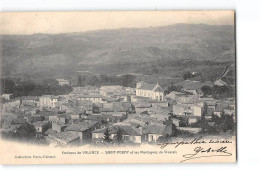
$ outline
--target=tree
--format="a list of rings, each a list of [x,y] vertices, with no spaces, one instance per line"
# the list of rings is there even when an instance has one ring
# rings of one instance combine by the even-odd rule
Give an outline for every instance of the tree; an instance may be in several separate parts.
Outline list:
[[[27,140],[34,140],[36,136],[36,131],[35,127],[31,124],[27,123],[25,123],[21,124],[17,129],[16,132],[16,136],[18,139]]]
[[[82,80],[80,75],[79,74],[78,79],[77,86],[81,87],[82,85]]]
[[[201,87],[201,91],[202,91],[204,96],[211,95],[212,95],[212,88],[210,86],[206,85],[205,85]]]
[[[212,122],[216,123],[215,124],[214,127],[216,132],[218,133],[221,132],[225,132],[230,131],[234,132],[236,126],[233,118],[233,114],[231,115],[225,114],[223,111],[221,114],[221,117],[219,117],[213,113],[212,114]]]
[[[100,110],[99,107],[95,104],[94,103],[92,109],[93,113],[99,113]]]
[[[236,92],[231,88],[227,86],[220,86],[214,85],[212,89],[212,95],[214,99],[219,99],[226,98],[234,96],[234,92]]]
[[[72,87],[67,85],[63,86],[59,85],[57,81],[58,80],[50,79],[43,80],[40,82],[33,82],[35,81],[29,79],[25,80],[18,80],[9,78],[7,79],[3,79],[1,80],[3,84],[3,88],[2,92],[5,93],[11,93],[13,94],[13,98],[15,98],[23,96],[32,96],[51,95],[62,95],[67,94],[72,91]]]
[[[203,115],[202,118],[199,123],[199,127],[201,127],[201,131],[202,133],[206,133],[207,132],[209,127],[208,123]]]
[[[18,140],[22,142],[29,142],[41,145],[47,145],[49,144],[46,140],[42,135],[38,135],[36,136],[37,133],[35,127],[31,124],[27,123],[23,123],[15,130],[17,131],[2,132],[1,135],[3,138],[11,140]]]
[[[176,125],[172,123],[171,126],[172,124],[172,135],[170,135],[176,137],[178,133],[178,131]]]
[[[177,128],[175,124],[173,124],[172,119],[173,118],[177,117],[171,114],[171,116],[167,117],[169,118],[162,123],[166,125],[165,131],[166,135],[164,136],[169,137],[177,136]]]
[[[171,83],[164,92],[165,94],[166,95],[172,92],[173,91],[181,92],[182,91],[182,87],[179,85],[175,86],[171,81]]]
[[[123,138],[122,131],[123,133],[122,129],[119,128],[117,131],[115,138],[115,142],[119,144],[123,142]]]
[[[135,76],[131,75],[123,75],[122,77],[122,81],[121,85],[125,87],[130,87],[134,86],[136,82],[135,81]]]
[[[93,77],[89,78],[88,82],[87,82],[89,85],[98,86],[100,85],[100,81],[98,77],[96,76],[91,76]]]
[[[107,143],[111,142],[110,135],[108,127],[104,133],[104,142],[108,142]]]
[[[183,76],[183,79],[186,80],[193,77],[193,75],[188,71],[189,72],[185,72]]]
[[[234,130],[235,123],[233,118],[233,114],[231,115],[226,114],[223,112],[222,111],[221,118],[220,127],[223,132],[225,132],[229,130],[232,131]]]

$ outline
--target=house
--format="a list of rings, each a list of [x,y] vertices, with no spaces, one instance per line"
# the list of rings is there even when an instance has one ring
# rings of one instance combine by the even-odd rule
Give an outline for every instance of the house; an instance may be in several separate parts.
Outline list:
[[[197,95],[199,97],[203,96],[203,94],[201,90],[201,88],[205,85],[212,87],[213,87],[213,83],[209,81],[208,81],[204,83],[199,81],[185,80],[179,83],[175,84],[175,86],[179,86],[182,87],[182,91],[185,92],[192,93],[190,94]]]
[[[99,140],[104,138],[104,134],[107,128],[101,128],[103,129],[98,129],[91,132],[92,134],[92,141]]]
[[[199,105],[193,104],[195,105],[191,105],[191,108],[193,111],[192,115],[195,116],[202,116],[202,112],[203,108]]]
[[[189,116],[188,119],[188,124],[190,125],[195,123],[198,122],[198,117],[196,116]]]
[[[188,115],[180,115],[176,117],[183,122],[188,125],[191,125],[199,121],[199,119],[200,121],[202,117],[198,116]]]
[[[233,115],[235,114],[235,110],[229,109],[223,109],[224,114],[230,115],[234,114]]]
[[[60,115],[55,115],[49,116],[49,121],[54,122],[58,122],[66,124],[68,124],[71,118],[72,117],[68,114],[58,114]]]
[[[177,127],[179,127],[180,123],[180,120],[175,118],[171,118],[173,124]]]
[[[155,100],[160,101],[164,101],[165,97],[164,96],[164,91],[158,83],[156,84],[148,84],[142,81],[136,84],[136,96],[145,97]]]
[[[49,108],[49,109],[53,108],[58,107],[58,104],[61,97],[57,96],[48,95],[44,95],[44,96],[39,97],[39,104],[40,108]]]
[[[181,94],[181,96],[177,98],[177,104],[173,104],[173,114],[176,115],[189,115],[198,116],[202,116],[203,109],[204,107],[204,103],[195,96],[193,95],[188,95],[182,96]]]
[[[68,132],[69,131],[65,132],[53,133],[48,134],[48,136],[47,140],[50,141],[51,144],[57,146],[57,145],[60,146],[65,146],[66,144],[66,146],[70,145],[71,146],[78,145],[80,142],[80,138],[76,133]]]
[[[229,104],[228,109],[233,110],[235,110],[235,100],[233,99],[229,101]]]
[[[50,128],[50,124],[49,121],[38,121],[34,123],[33,124],[36,130],[36,132],[40,133],[44,133]]]
[[[198,102],[202,102],[198,99],[198,97],[194,95],[180,94],[176,97],[175,101],[176,99],[176,103],[177,102],[181,104],[193,104]]]
[[[113,91],[109,97],[114,99],[115,101],[120,102],[130,102],[131,100],[130,98],[131,92],[127,92],[127,91],[123,89],[121,90],[115,90],[114,93]]]
[[[212,98],[200,98],[200,102],[201,100],[203,102],[206,107],[207,105],[207,107],[212,109],[215,110],[216,106],[216,100]]]
[[[145,126],[146,122],[142,121],[143,120],[139,118],[141,117],[131,117],[133,118],[129,118],[123,121],[127,123],[128,123],[132,126],[137,127],[135,128],[140,128],[141,126],[141,128]]]
[[[81,114],[81,112],[77,112],[73,111],[74,112],[70,112],[65,115],[70,116],[70,119],[75,120],[76,119],[80,119],[81,117],[82,112]]]
[[[157,108],[165,107],[169,107],[169,106],[168,102],[164,101],[166,102],[162,101],[164,102],[160,101],[160,102],[153,100],[151,100],[147,102],[152,104],[152,107]]]
[[[70,108],[69,103],[60,103],[59,108],[61,110],[66,112],[69,108],[69,106]]]
[[[201,130],[201,128],[197,128],[185,127],[177,127],[178,130],[188,132],[194,134],[196,134],[200,132]]]
[[[132,113],[135,109],[134,105],[132,103],[128,102],[114,102],[113,105],[113,111],[118,112],[122,112],[126,113],[127,112]]]
[[[155,114],[151,114],[150,116],[156,119],[164,121],[163,120],[168,119],[169,115],[170,116],[168,113],[153,113]]]
[[[58,113],[58,111],[41,111],[37,113],[38,116],[42,116],[46,119],[44,120],[53,121],[51,120],[50,119],[57,117]]]
[[[206,110],[205,119],[208,120],[212,119],[212,116],[214,109],[208,107]]]
[[[129,102],[114,102],[112,103],[107,103],[103,104],[103,106],[99,108],[99,111],[103,114],[113,114],[117,113],[117,114],[121,113],[119,114],[133,113],[135,110],[135,108],[133,104]]]
[[[115,91],[119,91],[123,90],[123,86],[117,85],[112,85],[108,86],[101,86],[100,89],[100,94],[104,96],[108,97],[113,95]]]
[[[22,105],[27,106],[33,106],[34,107],[38,105],[39,101],[40,100],[36,97],[30,96],[25,96],[20,98],[21,102]]]
[[[26,115],[24,118],[24,120],[25,118],[28,123],[32,123],[40,121],[45,121],[45,117],[40,115]]]
[[[114,123],[121,121],[127,117],[125,115],[117,116],[119,115],[105,114],[100,114],[98,115],[89,115],[86,119],[86,120],[93,121],[93,120],[95,121],[99,121],[101,124]]]
[[[153,125],[145,126],[143,130],[144,140],[150,143],[157,142],[160,137],[164,136],[164,131],[166,126],[162,124],[161,125],[157,124],[155,124]]]
[[[137,95],[135,94],[136,95],[131,95],[130,100],[131,98],[131,102],[138,102],[136,103],[141,102],[148,102],[148,100],[152,100],[148,97],[135,96]]]
[[[60,122],[52,122],[52,130],[55,130],[57,132],[63,132],[65,130],[66,126],[64,123]]]
[[[103,103],[103,107],[104,109],[108,109],[113,110],[113,102],[109,102],[111,103]]]
[[[53,134],[58,132],[56,130],[52,130],[51,128],[49,129],[44,133],[45,137],[49,135],[49,134]]]
[[[50,99],[50,103],[53,109],[54,108],[59,106],[59,102],[61,99],[61,97],[59,96],[51,96]]]
[[[166,94],[166,99],[169,99],[174,100],[178,97],[182,95],[185,95],[185,93],[181,92],[174,91],[170,92],[167,96]]]
[[[99,89],[98,91],[97,87],[88,85],[89,86],[81,87],[73,87],[73,91],[70,93],[68,94],[71,96],[76,96],[82,94],[99,94]]]
[[[58,115],[50,115],[49,117],[49,121],[54,122],[58,122]]]
[[[140,144],[142,141],[142,134],[140,129],[127,125],[117,125],[110,128],[109,129],[110,139],[115,139],[115,137],[117,134],[118,130],[121,130],[122,134],[122,140],[126,143],[131,143]],[[104,134],[107,129],[108,128],[102,128],[104,129],[100,129],[92,131],[92,140],[94,141],[98,140],[102,140],[104,138]]]
[[[103,96],[99,95],[82,95],[78,97],[77,100],[91,101],[93,103],[103,103],[102,98],[103,100]]]
[[[28,110],[25,114],[34,115],[36,115],[41,111],[38,109],[33,108],[33,109]]]
[[[85,124],[71,124],[63,131],[65,131],[77,134],[77,136],[81,137],[80,138],[80,141],[83,142],[83,141],[85,142],[87,140],[88,130],[89,129],[87,125]]]
[[[122,102],[130,102],[130,96],[128,95],[117,95],[115,96],[117,100],[115,101]]]
[[[67,131],[77,134],[80,138],[81,142],[84,142],[90,139],[91,137],[91,131],[95,130],[99,128],[99,122],[95,121],[90,121],[92,122],[86,123],[72,124],[68,125],[68,127],[63,131]]]
[[[216,116],[221,117],[224,110],[225,109],[229,107],[230,106],[226,103],[222,102],[223,103],[217,103],[215,107],[215,110],[213,112]]]
[[[58,97],[58,102],[57,106],[60,108],[62,108],[61,105],[64,104],[69,103],[69,100],[73,99],[69,97],[71,96],[65,95],[61,95],[59,96]]]
[[[102,100],[103,104],[106,103],[110,103],[116,101],[116,99],[111,97],[102,97]]]
[[[10,112],[13,108],[21,106],[20,105],[20,100],[14,99],[16,100],[9,101],[11,102],[3,103],[2,106],[2,111],[5,112]]]
[[[2,94],[2,98],[4,98],[6,100],[11,100],[13,96],[12,94]]]
[[[173,115],[191,115],[193,112],[191,108],[189,107],[191,106],[179,104],[175,104],[177,105],[173,105]]]
[[[122,135],[123,141],[127,143],[128,142],[139,144],[142,142],[142,133],[140,129],[138,128],[134,128],[136,127],[125,125],[127,126],[114,126],[113,130],[111,132],[111,136],[114,137],[115,137],[119,129],[121,129],[122,133]]]
[[[68,80],[62,79],[55,79],[57,80],[59,85],[63,86],[66,85],[70,85],[70,82]]]
[[[152,108],[152,104],[151,103],[141,102],[140,103],[136,102],[134,104],[135,108],[135,112],[138,114],[139,114],[145,111],[150,111]]]
[[[222,113],[222,111],[215,111],[217,110],[213,111],[213,114],[219,117],[221,117]]]

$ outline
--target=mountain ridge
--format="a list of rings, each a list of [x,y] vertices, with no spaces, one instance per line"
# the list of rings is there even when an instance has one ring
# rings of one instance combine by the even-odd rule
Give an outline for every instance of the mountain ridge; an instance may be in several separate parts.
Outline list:
[[[230,61],[234,61],[235,57],[235,50],[234,29],[234,25],[216,25],[194,24],[177,24],[167,26],[140,28],[132,28],[110,29],[83,32],[56,34],[9,35],[0,35],[2,61],[5,65],[5,76],[9,76],[14,77],[21,74],[35,75],[49,77],[59,77],[63,75],[68,76],[73,72],[84,69],[98,74],[101,70],[108,74],[120,74],[124,73],[123,69],[126,69],[125,73],[140,70],[140,65],[148,63],[156,64],[167,63],[167,61],[192,60],[204,61],[207,60],[221,62]],[[127,64],[129,64],[129,68],[126,68]]]

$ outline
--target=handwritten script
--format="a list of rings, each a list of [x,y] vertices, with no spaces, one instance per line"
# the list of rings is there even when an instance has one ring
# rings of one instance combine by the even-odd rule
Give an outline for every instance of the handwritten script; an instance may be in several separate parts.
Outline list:
[[[231,156],[233,155],[229,152],[228,151],[226,146],[222,147],[219,148],[215,149],[214,149],[210,147],[210,148],[205,149],[201,147],[197,147],[195,148],[193,153],[189,154],[186,154],[182,156],[187,159],[180,161],[183,162],[194,159],[209,157],[224,156]]]
[[[166,140],[164,142],[157,144],[159,145],[161,149],[163,149],[170,145],[174,147],[175,148],[177,148],[181,146],[190,145],[196,145],[193,151],[189,153],[183,155],[184,160],[180,161],[183,162],[190,160],[209,157],[224,156],[222,157],[232,156],[232,152],[231,154],[229,150],[228,152],[228,147],[225,145],[232,143],[232,141],[227,139],[203,139],[203,137],[201,136],[187,141],[182,140],[180,141],[170,142]],[[219,146],[215,148],[210,146],[210,144],[223,144],[223,146]],[[202,146],[206,144],[207,144],[207,148]]]

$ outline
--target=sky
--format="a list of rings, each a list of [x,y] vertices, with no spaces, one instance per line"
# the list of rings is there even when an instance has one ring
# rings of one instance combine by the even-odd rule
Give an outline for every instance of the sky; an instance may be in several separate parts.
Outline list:
[[[126,28],[139,28],[173,25],[179,23],[193,23],[197,24],[199,23],[213,25],[234,25],[234,11],[103,11],[95,12],[90,12],[0,12],[0,34],[8,34],[27,35],[37,33],[44,33],[55,34],[60,33],[83,32],[96,30]]]

